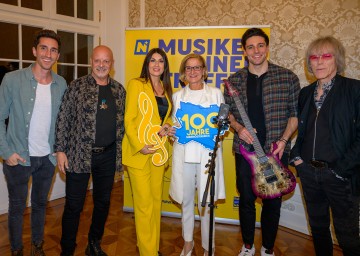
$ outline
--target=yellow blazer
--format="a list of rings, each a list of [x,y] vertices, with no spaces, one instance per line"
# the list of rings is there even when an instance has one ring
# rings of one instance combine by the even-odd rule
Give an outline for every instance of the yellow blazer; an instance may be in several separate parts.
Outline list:
[[[144,79],[137,78],[129,81],[129,83],[126,89],[127,95],[125,105],[125,113],[124,118],[125,132],[122,144],[122,163],[125,165],[133,168],[142,169],[150,157],[155,157],[154,154],[160,155],[159,154],[162,149],[158,149],[152,154],[145,155],[139,152],[146,144],[154,144],[152,143],[146,143],[140,138],[144,136],[138,132],[143,130],[146,125],[146,132],[151,133],[150,137],[155,138],[154,133],[157,133],[161,127],[161,119],[158,110],[158,105],[150,81],[147,84]],[[171,113],[172,106],[168,96],[169,95],[165,95],[169,103],[169,107],[166,115],[163,124],[168,123],[172,126]],[[169,144],[166,137],[166,141],[163,146],[164,146],[169,157]],[[152,104],[152,109],[148,104],[144,104],[144,97]],[[148,110],[152,111],[150,114]]]

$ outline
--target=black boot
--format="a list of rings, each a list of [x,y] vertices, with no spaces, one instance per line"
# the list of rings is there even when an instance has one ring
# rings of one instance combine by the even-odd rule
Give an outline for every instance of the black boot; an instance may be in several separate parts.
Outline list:
[[[22,249],[15,250],[11,252],[11,256],[23,256],[23,249],[21,248]]]
[[[38,244],[32,243],[31,247],[31,251],[30,255],[33,256],[45,256],[44,250],[43,249],[43,245],[44,241],[42,241]]]
[[[96,240],[90,240],[85,251],[85,255],[88,256],[107,256],[107,254],[101,249],[100,242],[102,241]]]

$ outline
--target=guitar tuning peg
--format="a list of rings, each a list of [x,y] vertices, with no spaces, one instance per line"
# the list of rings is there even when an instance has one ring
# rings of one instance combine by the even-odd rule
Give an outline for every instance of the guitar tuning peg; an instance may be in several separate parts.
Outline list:
[[[212,156],[212,152],[209,152],[209,156]]]
[[[211,165],[207,164],[206,163],[205,168],[207,168]]]

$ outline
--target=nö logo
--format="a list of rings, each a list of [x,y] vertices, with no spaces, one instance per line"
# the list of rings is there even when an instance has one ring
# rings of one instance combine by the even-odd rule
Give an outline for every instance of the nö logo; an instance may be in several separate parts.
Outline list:
[[[146,55],[148,53],[150,44],[150,40],[142,40],[138,39],[140,40],[136,40],[135,46],[134,55]]]

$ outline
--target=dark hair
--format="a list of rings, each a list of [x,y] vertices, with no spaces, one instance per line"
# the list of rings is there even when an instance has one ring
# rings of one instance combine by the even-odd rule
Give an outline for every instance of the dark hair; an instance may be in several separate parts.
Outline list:
[[[307,70],[311,73],[313,73],[311,66],[310,59],[310,55],[317,54],[323,54],[324,49],[332,51],[330,53],[334,55],[335,60],[337,68],[337,74],[340,74],[344,72],[345,68],[345,49],[342,43],[338,40],[332,36],[323,36],[325,37],[320,37],[311,42],[306,51],[305,57]]]
[[[268,36],[262,29],[258,28],[250,28],[244,33],[241,40],[243,47],[244,48],[245,48],[247,39],[254,36],[259,36],[264,38],[267,46],[269,45],[269,38]]]
[[[164,61],[164,71],[160,77],[161,82],[162,81],[164,89],[168,96],[170,101],[172,101],[172,87],[170,79],[170,75],[169,64],[168,59],[166,54],[162,49],[158,48],[152,48],[147,54],[144,60],[140,77],[141,78],[145,79],[146,83],[150,80],[152,86],[153,86],[151,79],[150,79],[149,64],[152,58],[153,54],[157,53],[160,54]]]
[[[45,30],[41,30],[35,34],[34,39],[33,47],[36,48],[38,45],[41,37],[50,38],[56,40],[58,44],[58,50],[60,53],[61,44],[61,40],[59,36],[52,30],[51,30],[43,29]]]

